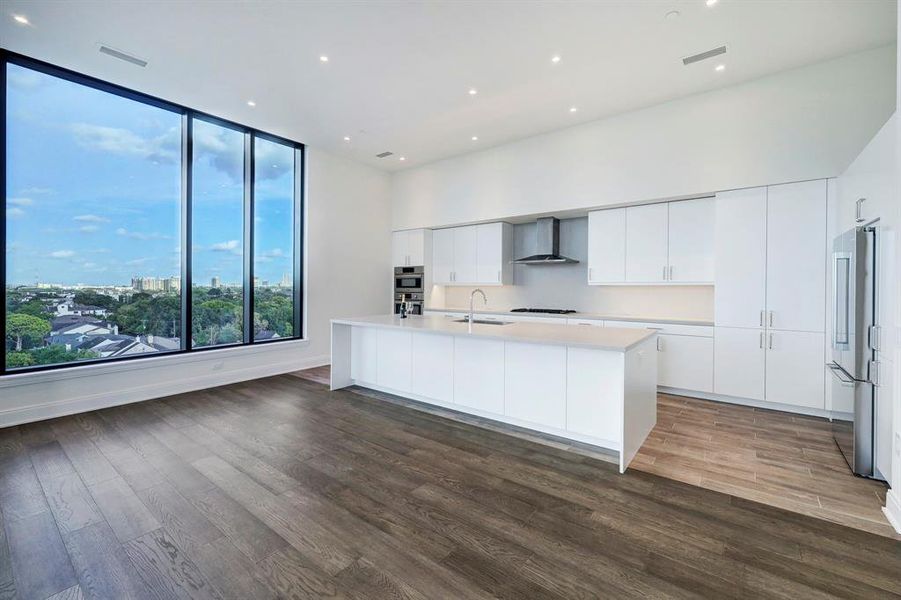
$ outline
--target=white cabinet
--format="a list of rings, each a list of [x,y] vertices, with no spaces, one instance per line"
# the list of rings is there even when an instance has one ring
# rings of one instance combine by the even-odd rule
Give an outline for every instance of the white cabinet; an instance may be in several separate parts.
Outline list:
[[[504,275],[512,271],[507,266],[510,260],[510,252],[512,248],[512,237],[509,233],[509,224],[507,235],[505,235],[505,223],[489,223],[476,226],[476,282],[484,284],[489,283],[502,284],[506,283]]]
[[[454,338],[450,336],[438,335],[423,333],[412,333],[412,368],[411,391],[415,394],[447,403],[453,403],[454,381]]]
[[[485,224],[434,230],[432,234],[432,255],[433,283],[441,285],[502,285],[512,283],[512,269],[510,265],[512,246],[512,226],[506,223],[489,223]]]
[[[454,260],[454,229],[441,229],[433,231],[432,237],[433,251],[432,267],[433,271],[433,282],[440,285],[446,285],[453,282]]]
[[[383,387],[408,393],[411,389],[412,357],[412,332],[389,329],[377,329],[377,384]]]
[[[455,338],[454,362],[454,403],[478,411],[500,415],[504,414],[504,387],[505,383],[504,368],[504,341],[480,339],[459,336]]]
[[[772,330],[767,333],[766,348],[766,393],[765,397],[767,401],[809,408],[825,409],[825,337],[823,333],[778,331]]]
[[[504,414],[515,419],[562,430],[566,427],[566,405],[559,400],[566,397],[566,346],[546,346],[527,343],[505,342],[504,378]]]
[[[765,374],[766,355],[763,330],[726,327],[716,327],[714,345],[714,393],[756,400],[765,400],[766,379]]]
[[[453,279],[455,283],[468,284],[479,282],[478,277],[478,239],[476,226],[454,227],[454,274]]]
[[[715,321],[717,326],[738,327],[763,327],[766,300],[767,226],[767,188],[754,188],[716,194],[715,239],[716,271],[714,295],[715,303]]]
[[[584,319],[577,319],[569,318],[565,320],[567,325],[574,325],[589,326],[604,327],[606,322],[602,320]]]
[[[716,197],[716,254],[715,317],[717,326],[760,328],[764,327],[781,330],[823,332],[825,328],[826,282],[826,211],[827,191],[826,182],[821,180],[720,193]]]
[[[712,197],[590,212],[588,219],[588,282],[595,285],[633,283],[648,284],[676,283],[709,285],[714,282],[715,262],[714,243],[715,201]]]
[[[621,382],[608,375],[622,369],[623,355],[584,348],[569,347],[567,351],[566,408],[566,429],[571,432],[605,440],[616,440],[620,438],[622,395]]]
[[[371,328],[353,327],[351,333],[351,377],[354,381],[369,383],[377,383],[378,377],[377,371],[378,351],[377,329]]]
[[[703,198],[669,203],[668,226],[668,264],[667,281],[678,283],[712,283],[714,279],[714,256],[715,198]]]
[[[426,264],[426,259],[429,254],[430,231],[423,229],[396,231],[392,233],[392,266],[422,266]]]
[[[658,338],[658,385],[692,391],[713,392],[714,368],[714,340],[710,337],[667,335],[660,334]]]
[[[767,277],[766,294],[767,326],[773,329],[797,331],[820,332],[825,331],[826,249],[826,206],[827,196],[826,181],[821,180],[768,187],[767,212]]]
[[[626,208],[614,209],[590,212],[588,216],[588,278],[589,284],[607,283],[621,283],[625,281],[626,247]]]
[[[626,207],[626,282],[649,283],[663,282],[666,278],[668,233],[667,215],[668,211],[666,203]]]

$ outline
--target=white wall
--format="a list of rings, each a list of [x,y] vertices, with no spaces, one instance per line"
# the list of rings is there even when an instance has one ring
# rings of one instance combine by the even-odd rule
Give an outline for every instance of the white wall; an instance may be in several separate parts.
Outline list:
[[[581,262],[574,264],[546,266],[514,265],[514,286],[483,287],[488,299],[488,309],[505,310],[517,307],[569,308],[584,312],[648,318],[664,318],[713,320],[713,286],[591,286],[587,285],[587,217],[560,220],[560,253]],[[513,225],[514,258],[536,254],[536,227],[534,223]],[[468,306],[471,287],[446,286],[444,290],[443,304],[431,303],[431,307],[458,308]],[[477,299],[477,307],[481,307],[481,299]]]
[[[441,226],[706,193],[728,189],[839,176],[895,109],[896,48],[885,47],[761,78],[751,82],[682,99],[396,173],[392,178],[393,229]]]
[[[386,173],[312,148],[307,148],[307,179],[306,268],[307,312],[305,341],[284,342],[252,348],[223,349],[188,355],[150,358],[113,364],[80,367],[50,372],[6,376],[0,380],[0,427],[7,425],[156,397],[329,363],[330,341],[330,317],[383,313],[390,293],[390,222],[389,177]]]

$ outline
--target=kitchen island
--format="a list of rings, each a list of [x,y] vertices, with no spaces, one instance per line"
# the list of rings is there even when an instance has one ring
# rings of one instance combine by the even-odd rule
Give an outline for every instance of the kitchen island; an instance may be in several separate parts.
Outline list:
[[[620,472],[624,471],[656,423],[656,389],[657,375],[656,332],[646,329],[573,327],[546,323],[468,323],[440,316],[411,316],[403,320],[393,314],[332,320],[331,367],[331,390],[356,385],[422,402],[596,446],[619,453]]]

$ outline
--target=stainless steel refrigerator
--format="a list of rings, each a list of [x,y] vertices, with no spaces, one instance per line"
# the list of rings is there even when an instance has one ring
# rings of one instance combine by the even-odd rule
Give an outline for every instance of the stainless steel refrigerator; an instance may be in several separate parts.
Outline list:
[[[879,239],[878,227],[856,227],[835,238],[832,257],[833,283],[832,361],[826,365],[832,376],[833,420],[833,437],[855,475],[873,478],[878,476],[875,466],[876,404],[879,365],[877,361],[880,338],[880,331],[877,321],[877,246]],[[838,412],[848,416],[838,419]]]

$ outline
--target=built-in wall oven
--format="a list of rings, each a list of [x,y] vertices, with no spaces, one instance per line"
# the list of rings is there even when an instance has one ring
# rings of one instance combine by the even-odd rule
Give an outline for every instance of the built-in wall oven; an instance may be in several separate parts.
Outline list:
[[[421,315],[423,310],[424,296],[424,266],[410,266],[408,267],[394,267],[394,313],[399,315],[402,302],[406,300],[408,314]]]
[[[879,229],[871,226],[852,229],[834,239],[832,261],[833,313],[832,318],[832,361],[827,364],[832,384],[833,436],[844,457],[855,474],[867,477],[880,477],[875,465],[876,429],[877,414],[876,399],[878,380],[880,331],[877,321],[877,305],[876,264]]]

